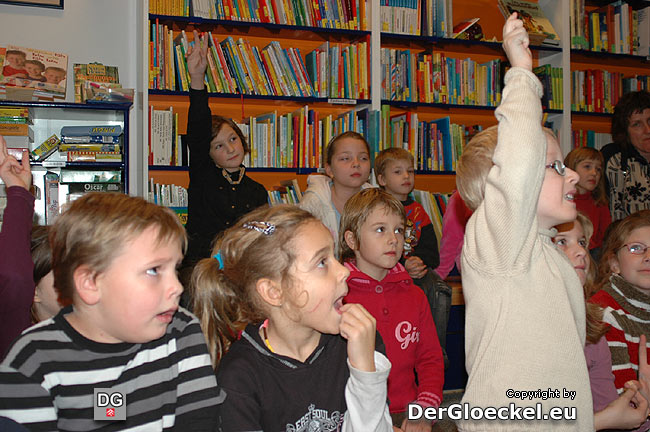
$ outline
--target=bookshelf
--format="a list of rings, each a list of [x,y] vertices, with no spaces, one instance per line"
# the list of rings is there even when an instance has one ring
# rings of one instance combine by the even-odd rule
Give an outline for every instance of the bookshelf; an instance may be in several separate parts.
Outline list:
[[[505,57],[497,40],[501,39],[501,32],[504,19],[493,0],[454,0],[446,2],[452,9],[453,23],[478,16],[485,36],[494,42],[456,40],[446,36],[417,36],[383,32],[380,2],[365,1],[367,27],[357,26],[354,30],[283,24],[270,22],[248,22],[246,15],[252,11],[239,10],[241,21],[160,14],[146,15],[143,19],[166,24],[174,37],[183,30],[188,34],[194,29],[211,32],[220,40],[231,35],[235,41],[241,38],[260,49],[271,40],[276,40],[285,48],[290,47],[299,49],[302,56],[327,42],[344,45],[364,41],[369,42],[369,97],[353,99],[354,105],[333,105],[330,98],[212,93],[210,103],[212,111],[238,120],[274,111],[279,115],[294,111],[306,105],[319,112],[320,116],[331,115],[336,116],[349,111],[367,108],[383,112],[386,118],[416,115],[419,122],[449,117],[451,124],[485,127],[496,123],[494,112],[496,101],[471,105],[463,101],[435,101],[393,100],[382,93],[382,51],[388,49],[410,52],[415,57],[423,53],[439,53],[462,64],[467,59],[480,65],[493,61],[505,62]],[[550,65],[561,70],[559,93],[564,101],[561,108],[545,110],[547,117],[558,133],[564,153],[570,151],[572,130],[583,129],[604,133],[608,131],[609,115],[577,112],[571,107],[572,74],[589,69],[599,69],[628,76],[649,74],[648,57],[625,54],[612,54],[572,48],[571,39],[573,1],[539,0],[540,7],[552,23],[561,40],[560,46],[532,46],[536,66]],[[151,89],[143,97],[144,106],[160,109],[172,108],[178,115],[178,132],[185,132],[188,101],[187,92]],[[306,186],[306,177],[313,169],[259,169],[248,169],[251,176],[269,188],[291,178],[297,178],[301,187]],[[422,170],[418,172],[416,187],[437,192],[449,192],[455,188],[453,170],[443,166],[436,172]],[[187,172],[182,170],[151,166],[143,170],[144,176],[159,181],[169,181],[183,185],[187,185]],[[586,0],[585,14],[607,3],[602,1]],[[146,24],[142,37],[144,45],[148,43],[149,32]],[[142,74],[147,89],[149,77],[148,70]],[[647,2],[633,2],[634,7],[646,6]],[[145,118],[145,135],[149,127]]]
[[[37,189],[35,207],[35,222],[40,224],[51,223],[51,219],[46,216],[48,203],[56,202],[55,211],[69,200],[69,183],[91,183],[95,185],[99,183],[119,183],[122,190],[128,193],[130,184],[128,163],[129,159],[129,112],[132,104],[112,104],[108,103],[86,104],[58,102],[25,102],[0,100],[0,107],[23,107],[29,109],[33,133],[33,148],[37,147],[55,133],[60,139],[62,126],[120,125],[123,131],[121,161],[109,162],[70,162],[58,151],[42,161],[32,161],[33,184]],[[57,175],[55,188],[47,188],[45,173],[53,173]],[[54,195],[49,191],[55,191]]]

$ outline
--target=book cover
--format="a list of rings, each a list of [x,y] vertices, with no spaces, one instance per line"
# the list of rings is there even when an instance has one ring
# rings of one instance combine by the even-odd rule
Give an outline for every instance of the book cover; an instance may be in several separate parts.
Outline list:
[[[75,102],[78,103],[85,102],[86,98],[83,92],[83,83],[87,81],[98,83],[102,83],[119,84],[119,74],[117,66],[106,66],[100,63],[94,62],[96,63],[80,64],[77,63],[73,64],[74,83],[75,93]]]
[[[122,129],[121,125],[97,125],[95,126],[63,126],[61,129],[61,134],[68,137],[81,136],[94,136],[98,135],[107,136],[118,136],[122,134]]]
[[[457,24],[453,28],[453,38],[459,38],[462,34],[467,32],[472,27],[481,19],[479,18],[469,18],[471,19],[464,20]]]
[[[68,58],[67,54],[11,45],[7,45],[2,72],[2,81],[5,85],[23,88],[34,88],[43,94],[59,98],[65,98],[66,89],[67,67]]]
[[[545,16],[538,3],[524,0],[498,0],[499,8],[506,18],[514,12],[517,12],[520,19],[524,22],[524,26],[531,37],[531,44],[543,43],[548,45],[559,46],[560,38],[550,22]],[[540,35],[538,40],[535,35]]]

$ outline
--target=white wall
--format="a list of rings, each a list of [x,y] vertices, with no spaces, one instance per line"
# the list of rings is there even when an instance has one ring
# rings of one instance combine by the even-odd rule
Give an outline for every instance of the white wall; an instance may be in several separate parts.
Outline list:
[[[9,44],[64,53],[68,55],[68,67],[66,101],[70,102],[74,101],[72,65],[76,63],[100,62],[106,65],[118,66],[121,84],[125,87],[138,89],[139,72],[137,55],[138,49],[137,44],[142,32],[139,15],[142,11],[142,0],[64,0],[64,10],[56,9],[0,4],[0,44],[5,45]],[[142,194],[142,175],[138,174],[143,166],[142,151],[135,151],[141,147],[141,115],[137,108],[138,104],[137,99],[130,116],[130,166],[129,175],[132,193]]]

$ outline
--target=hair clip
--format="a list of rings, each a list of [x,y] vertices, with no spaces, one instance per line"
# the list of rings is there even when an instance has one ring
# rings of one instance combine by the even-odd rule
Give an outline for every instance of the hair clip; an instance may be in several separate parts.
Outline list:
[[[243,224],[244,228],[255,230],[265,235],[270,235],[274,233],[276,227],[273,223],[255,221],[251,221]]]
[[[217,260],[219,264],[219,270],[222,270],[224,267],[223,260],[220,250],[217,254],[213,255],[213,258]]]

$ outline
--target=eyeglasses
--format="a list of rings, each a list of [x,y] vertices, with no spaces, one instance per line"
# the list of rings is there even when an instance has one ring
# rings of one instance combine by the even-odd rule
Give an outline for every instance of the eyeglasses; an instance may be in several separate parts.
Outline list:
[[[563,176],[565,175],[566,171],[566,167],[563,162],[559,160],[554,160],[551,164],[545,165],[545,168],[550,168],[554,169],[557,173],[558,175]]]
[[[646,251],[650,248],[649,247],[641,243],[630,243],[632,244],[627,244],[623,245],[620,249],[626,248],[629,253],[630,253],[634,255],[645,255]]]

